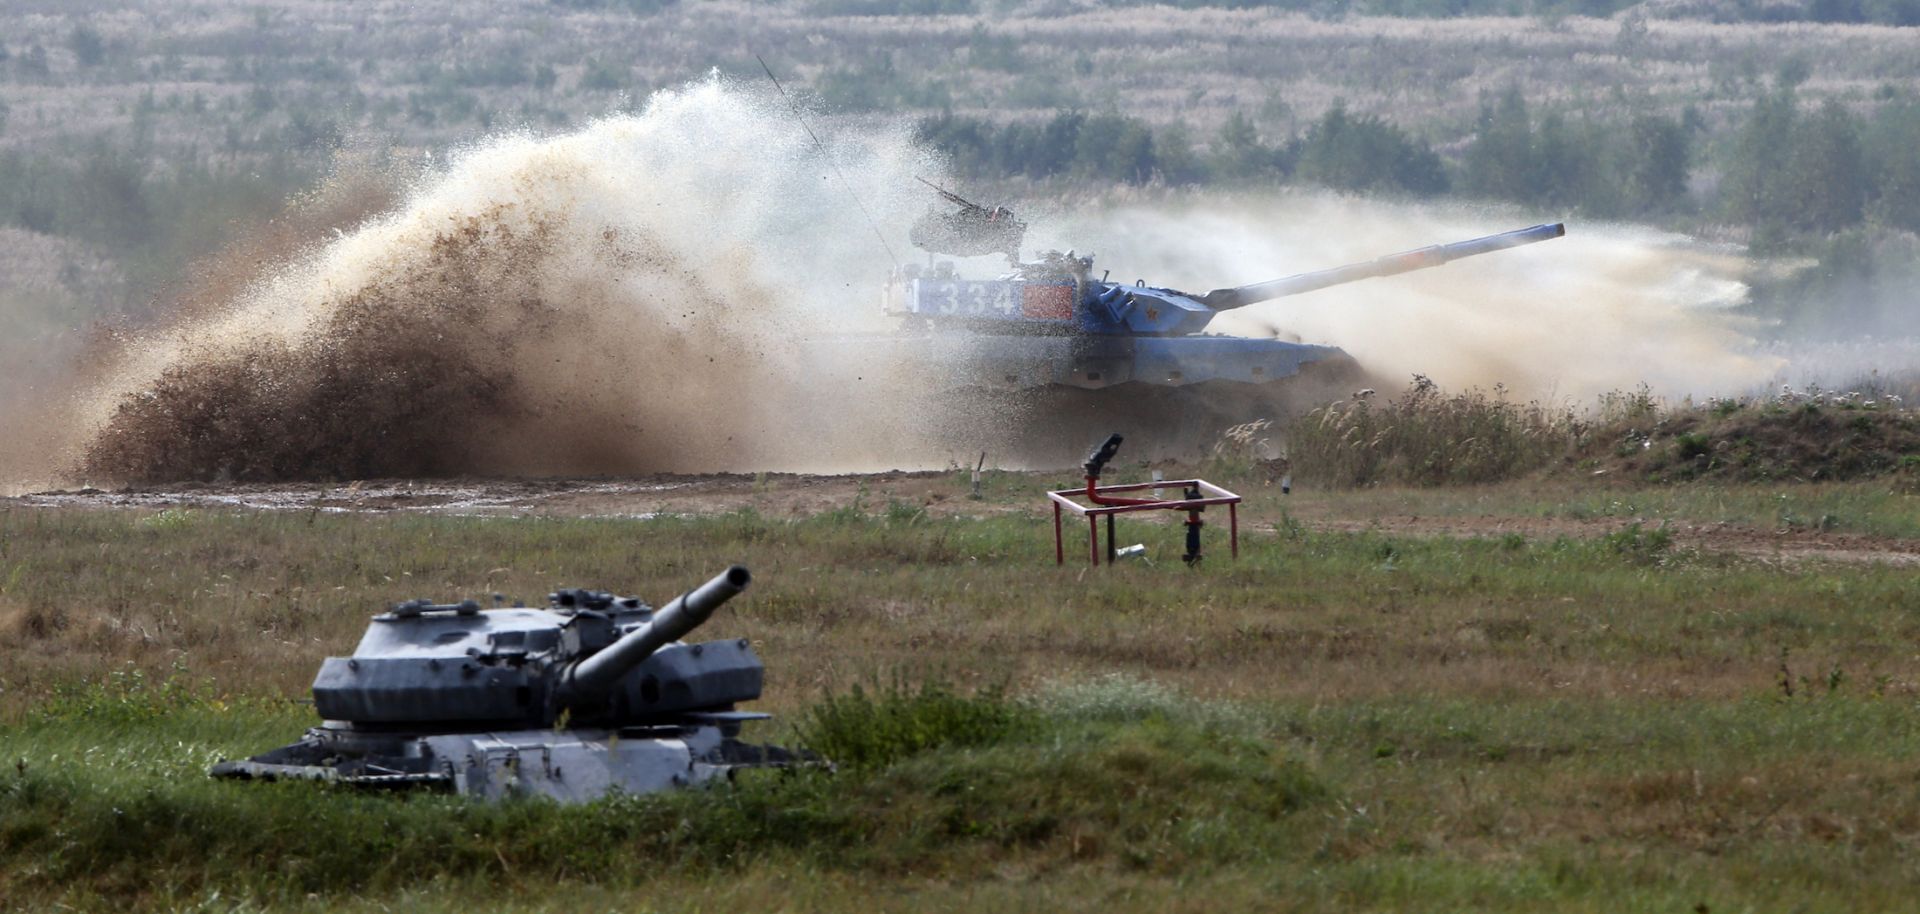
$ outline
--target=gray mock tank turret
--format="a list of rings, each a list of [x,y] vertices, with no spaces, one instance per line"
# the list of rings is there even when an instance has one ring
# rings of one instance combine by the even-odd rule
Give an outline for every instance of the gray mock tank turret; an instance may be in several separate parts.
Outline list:
[[[750,583],[749,570],[738,565],[656,610],[637,599],[581,589],[551,593],[548,607],[483,609],[473,600],[451,605],[411,600],[375,617],[352,656],[326,658],[313,684],[314,704],[324,722],[298,743],[242,761],[221,762],[210,771],[214,777],[318,779],[367,786],[433,786],[491,799],[520,793],[583,802],[614,792],[640,793],[699,783],[744,767],[786,767],[801,761],[794,752],[739,741],[741,725],[768,716],[735,708],[760,696],[764,669],[745,639],[686,644],[680,641]]]

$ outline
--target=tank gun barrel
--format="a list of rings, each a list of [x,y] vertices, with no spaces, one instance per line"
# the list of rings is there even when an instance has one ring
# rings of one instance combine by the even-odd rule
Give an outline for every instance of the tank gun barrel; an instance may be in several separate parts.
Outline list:
[[[653,614],[651,621],[576,664],[567,677],[568,691],[576,695],[603,694],[635,667],[665,645],[679,640],[707,621],[718,607],[744,591],[751,579],[748,568],[734,565],[701,586],[674,599]]]
[[[1214,310],[1227,310],[1281,297],[1301,294],[1340,284],[1438,266],[1458,259],[1558,238],[1565,234],[1564,223],[1551,223],[1449,244],[1435,245],[1385,256],[1369,261],[1237,287],[1213,290],[1199,300]]]

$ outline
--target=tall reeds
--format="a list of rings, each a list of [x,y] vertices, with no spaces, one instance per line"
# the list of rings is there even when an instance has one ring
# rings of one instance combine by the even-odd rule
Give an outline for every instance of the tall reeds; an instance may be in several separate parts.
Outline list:
[[[1289,424],[1286,445],[1296,472],[1322,486],[1345,487],[1385,484],[1428,486],[1490,483],[1530,473],[1577,449],[1590,426],[1572,407],[1510,401],[1503,387],[1446,394],[1428,377],[1417,375],[1404,393],[1390,400],[1361,395],[1308,412]]]

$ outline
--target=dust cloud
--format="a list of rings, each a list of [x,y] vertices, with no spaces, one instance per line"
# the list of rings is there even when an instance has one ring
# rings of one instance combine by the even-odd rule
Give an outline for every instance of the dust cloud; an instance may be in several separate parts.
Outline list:
[[[1369,280],[1251,306],[1217,318],[1210,330],[1244,336],[1274,336],[1340,345],[1384,383],[1402,384],[1417,372],[1450,389],[1504,385],[1515,397],[1588,402],[1599,394],[1646,385],[1657,395],[1698,397],[1742,393],[1778,373],[1784,360],[1756,350],[1748,324],[1730,310],[1747,300],[1741,259],[1653,229],[1572,222],[1564,238],[1471,258],[1425,271]],[[1199,292],[1372,259],[1387,254],[1555,221],[1555,214],[1412,206],[1316,194],[1291,194],[1262,200],[1197,198],[1175,212],[1130,208],[1064,226],[1059,239],[1077,238],[1079,247],[1097,246],[1102,262],[1132,278]]]
[[[846,338],[879,330],[879,295],[892,261],[839,175],[858,176],[864,207],[882,224],[906,225],[925,203],[911,177],[928,166],[902,131],[869,133],[833,143],[831,166],[792,118],[763,98],[713,81],[655,95],[641,114],[609,117],[561,138],[503,136],[465,150],[420,178],[399,206],[280,265],[217,307],[200,306],[178,326],[125,340],[110,373],[74,405],[76,437],[66,454],[83,480],[278,479],[870,467],[928,457],[899,434],[916,426],[917,388],[846,358],[846,347],[810,348],[808,337]]]
[[[970,463],[986,433],[958,422],[946,368],[891,357],[879,293],[896,260],[925,260],[904,243],[908,227],[931,201],[916,174],[953,184],[904,124],[827,135],[824,155],[776,98],[717,79],[654,95],[640,113],[608,117],[566,136],[495,136],[425,170],[387,207],[282,257],[262,257],[246,283],[214,282],[169,324],[119,338],[94,360],[79,393],[54,399],[60,419],[17,428],[15,459],[0,476],[17,484],[35,468],[78,483],[779,470],[829,472]],[[1756,353],[1726,309],[1742,300],[1737,261],[1646,230],[1573,225],[1567,238],[1442,268],[1251,307],[1218,322],[1223,331],[1340,344],[1381,378],[1423,373],[1450,387],[1502,383],[1521,395],[1575,397],[1646,383],[1661,392],[1705,394],[1753,383],[1779,368],[1779,359]],[[1028,246],[1099,251],[1098,270],[1199,292],[1517,227],[1542,220],[1299,194],[1257,199],[1197,195],[1158,205],[1091,205],[1035,222]],[[973,415],[988,431],[1047,430],[1049,416]],[[990,277],[994,263],[971,261],[962,271]]]

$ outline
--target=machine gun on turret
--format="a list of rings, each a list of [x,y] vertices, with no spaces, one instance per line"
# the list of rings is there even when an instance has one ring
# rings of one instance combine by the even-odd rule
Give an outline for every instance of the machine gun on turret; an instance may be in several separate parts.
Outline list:
[[[946,201],[958,207],[957,211],[930,210],[911,226],[909,238],[914,245],[928,251],[953,256],[976,256],[1002,252],[1016,262],[1028,225],[1016,219],[1012,211],[1004,206],[989,207],[976,203],[923,178],[915,178],[933,189]]]

